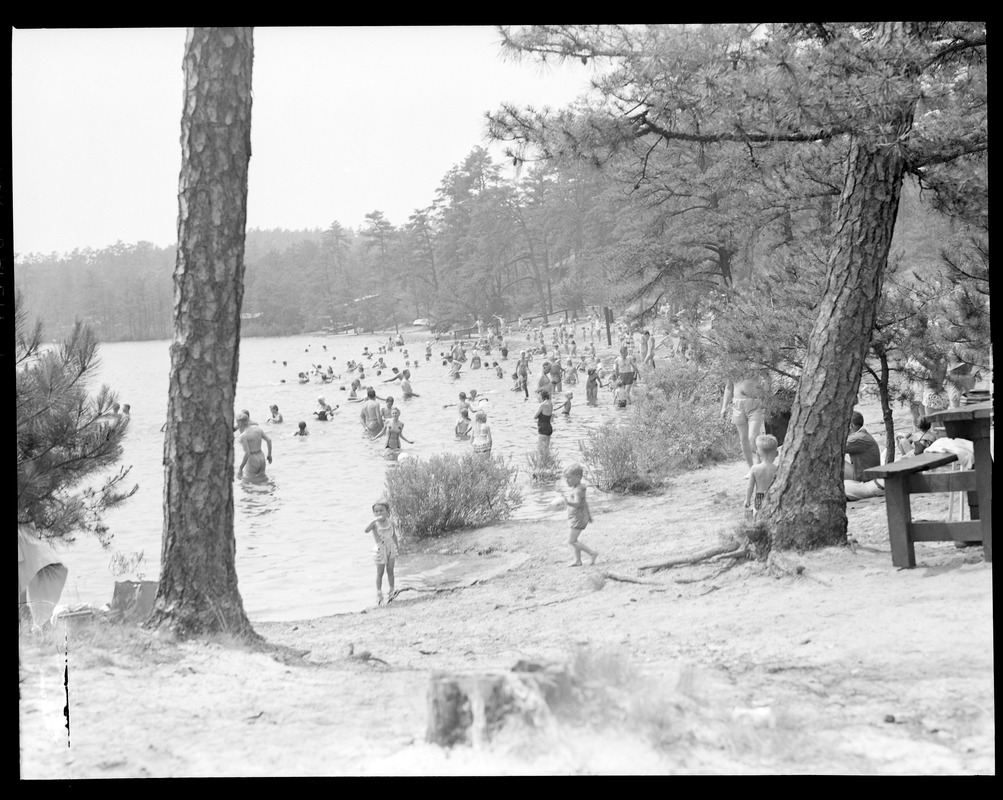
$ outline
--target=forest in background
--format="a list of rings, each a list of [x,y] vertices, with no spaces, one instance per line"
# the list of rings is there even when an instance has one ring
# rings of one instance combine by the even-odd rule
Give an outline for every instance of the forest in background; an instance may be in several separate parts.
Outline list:
[[[836,185],[822,186],[816,176],[803,176],[803,200],[765,209],[743,188],[708,180],[705,190],[721,195],[713,205],[673,211],[603,170],[549,165],[530,166],[519,179],[506,180],[485,149],[477,147],[444,177],[432,206],[414,213],[405,225],[393,226],[379,210],[367,215],[364,224],[354,230],[335,221],[325,230],[252,229],[247,232],[243,335],[288,335],[353,326],[366,330],[388,328],[424,317],[441,326],[464,326],[496,314],[507,319],[585,305],[607,305],[641,318],[661,310],[701,320],[719,291],[737,291],[792,254],[792,244],[818,232],[836,196]],[[26,316],[45,319],[47,334],[58,340],[80,319],[90,325],[102,341],[166,339],[171,335],[175,247],[119,243],[102,249],[18,256],[14,283],[23,293]],[[926,282],[943,273],[942,251],[960,229],[955,219],[926,206],[915,184],[909,184],[900,210],[893,251],[894,265]],[[792,184],[796,175],[760,175],[755,184],[770,178]],[[665,177],[681,181],[686,177],[681,170]]]

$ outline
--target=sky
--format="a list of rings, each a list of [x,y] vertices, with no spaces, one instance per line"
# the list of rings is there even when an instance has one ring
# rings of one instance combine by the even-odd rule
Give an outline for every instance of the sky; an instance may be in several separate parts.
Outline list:
[[[497,30],[488,26],[256,28],[254,34],[252,149],[248,183],[248,228],[327,228],[334,220],[351,229],[364,225],[366,213],[381,210],[393,225],[403,225],[414,210],[431,205],[441,178],[476,146],[485,146],[501,162],[501,146],[487,141],[484,113],[505,103],[561,107],[586,90],[591,70],[577,62],[547,67],[502,57]],[[12,179],[15,254],[59,252],[145,241],[164,247],[176,243],[185,28],[113,29],[13,29],[12,34]]]

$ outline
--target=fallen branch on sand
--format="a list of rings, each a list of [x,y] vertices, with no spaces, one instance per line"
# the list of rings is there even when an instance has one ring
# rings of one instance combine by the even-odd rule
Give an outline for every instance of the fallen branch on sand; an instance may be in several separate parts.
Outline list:
[[[748,542],[744,540],[737,545],[732,541],[693,555],[673,558],[656,564],[645,565],[638,567],[640,571],[648,570],[656,572],[678,566],[692,565],[730,559],[742,559],[750,557]]]
[[[395,598],[404,592],[409,591],[428,593],[435,593],[452,592],[461,587],[437,587],[423,588],[407,586],[396,590],[391,597]]]
[[[389,663],[382,659],[372,655],[371,651],[367,650],[356,652],[354,648],[354,643],[349,643],[347,647],[346,658],[364,662],[375,662],[390,666]]]
[[[610,572],[602,572],[603,576],[608,579],[615,581],[643,585],[649,586],[659,591],[667,591],[669,587],[655,581],[650,581],[637,579],[615,574]]]
[[[555,600],[539,603],[513,607],[508,609],[509,613],[516,611],[526,610],[548,606],[571,601],[579,598],[578,595],[561,598]]]

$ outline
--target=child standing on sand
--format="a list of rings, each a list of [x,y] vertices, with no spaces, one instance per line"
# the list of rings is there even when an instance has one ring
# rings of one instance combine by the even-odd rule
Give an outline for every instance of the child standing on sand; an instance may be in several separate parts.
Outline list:
[[[388,578],[389,588],[388,603],[392,601],[396,594],[394,583],[394,564],[398,554],[399,542],[395,526],[389,518],[390,509],[387,503],[381,501],[374,504],[372,508],[375,517],[366,528],[365,532],[373,534],[375,544],[373,549],[376,568],[377,599],[378,605],[383,605],[384,597],[382,589],[384,570]]]
[[[563,497],[567,508],[570,525],[569,543],[573,550],[575,559],[570,566],[582,566],[581,553],[585,551],[590,557],[590,563],[594,564],[598,554],[597,550],[590,548],[579,540],[581,533],[592,520],[586,498],[586,486],[582,483],[583,469],[580,464],[574,463],[566,467],[563,474],[571,491]]]
[[[755,443],[760,462],[750,468],[745,509],[750,510],[754,517],[761,508],[765,494],[775,478],[778,468],[775,463],[778,451],[778,441],[773,435],[762,434],[756,437]]]

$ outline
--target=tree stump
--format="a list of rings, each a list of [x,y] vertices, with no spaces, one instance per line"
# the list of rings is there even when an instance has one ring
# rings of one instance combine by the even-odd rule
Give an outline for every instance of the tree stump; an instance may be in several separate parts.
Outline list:
[[[506,724],[513,721],[534,728],[546,728],[554,723],[553,709],[571,700],[573,693],[573,679],[565,667],[520,661],[512,671],[482,672],[455,674],[438,673],[432,676],[428,691],[428,722],[426,741],[446,746],[469,744],[476,748],[482,747]]]

